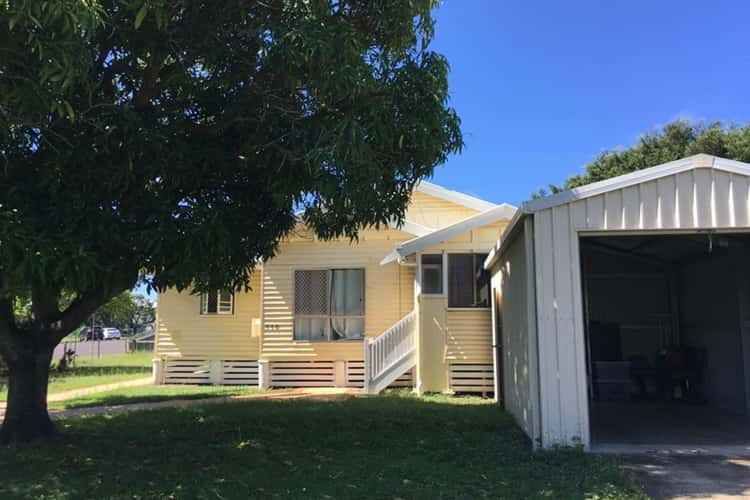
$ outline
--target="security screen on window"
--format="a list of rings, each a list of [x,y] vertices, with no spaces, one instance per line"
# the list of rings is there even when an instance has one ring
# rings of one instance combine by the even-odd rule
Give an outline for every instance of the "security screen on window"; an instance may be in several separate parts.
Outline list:
[[[448,259],[448,306],[458,308],[489,307],[489,273],[484,270],[483,263],[486,258],[486,254],[449,254]]]
[[[363,339],[365,331],[364,269],[333,269],[331,270],[305,270],[295,271],[294,340],[338,340]]]
[[[443,294],[443,256],[440,254],[430,254],[428,255],[422,255],[421,259],[422,267],[422,293],[427,294]]]

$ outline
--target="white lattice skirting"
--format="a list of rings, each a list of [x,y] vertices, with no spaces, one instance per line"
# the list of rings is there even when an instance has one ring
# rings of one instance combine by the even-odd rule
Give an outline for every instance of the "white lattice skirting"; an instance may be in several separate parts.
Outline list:
[[[163,384],[183,384],[246,385],[258,386],[259,374],[258,362],[253,360],[221,360],[187,359],[181,358],[177,359],[168,359],[164,361],[163,374]]]
[[[340,386],[362,388],[364,383],[364,361],[266,361],[268,386],[280,388],[289,387],[331,387]],[[163,360],[163,373],[157,376],[156,382],[166,384],[229,385],[240,385],[259,386],[261,363],[255,360],[212,360],[193,358],[176,358]],[[409,370],[388,387],[414,387],[413,370]]]

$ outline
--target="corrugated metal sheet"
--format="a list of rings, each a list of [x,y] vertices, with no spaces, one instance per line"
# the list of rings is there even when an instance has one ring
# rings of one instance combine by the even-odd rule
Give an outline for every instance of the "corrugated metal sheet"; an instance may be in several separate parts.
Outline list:
[[[731,228],[750,225],[750,212],[747,204],[749,184],[747,176],[706,168],[701,168],[672,175],[633,186],[608,192],[569,204],[570,211],[578,213],[575,229],[579,231],[632,230],[652,230],[718,228]]]
[[[515,419],[518,424],[536,444],[539,437],[538,376],[536,337],[536,318],[534,314],[533,260],[528,258],[529,252],[533,251],[531,240],[531,225],[529,220],[528,228],[522,227],[507,247],[506,251],[497,262],[493,270],[493,288],[500,290],[499,299],[493,306],[499,309],[498,316],[501,322],[499,343],[502,347],[502,371],[501,378],[504,388],[504,407]]]
[[[537,319],[539,332],[539,364],[543,443],[547,446],[558,444],[589,444],[589,421],[586,382],[583,309],[580,269],[579,236],[588,234],[650,231],[657,232],[711,230],[746,228],[750,225],[750,184],[747,176],[713,168],[698,167],[692,169],[616,189],[533,212],[535,248]]]

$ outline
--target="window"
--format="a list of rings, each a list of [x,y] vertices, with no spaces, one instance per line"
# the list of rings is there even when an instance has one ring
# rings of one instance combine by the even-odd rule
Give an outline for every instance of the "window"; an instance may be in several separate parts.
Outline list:
[[[331,270],[300,270],[294,272],[294,340],[340,340],[363,339],[365,330],[364,269],[333,269]]]
[[[440,254],[421,255],[422,275],[422,293],[427,294],[443,294],[443,256]]]
[[[232,290],[219,290],[215,292],[205,293],[201,294],[201,315],[218,314],[233,314],[233,300],[234,296]]]
[[[449,284],[448,307],[489,307],[489,273],[483,269],[483,265],[486,255],[480,254],[449,254],[448,259],[448,278]]]

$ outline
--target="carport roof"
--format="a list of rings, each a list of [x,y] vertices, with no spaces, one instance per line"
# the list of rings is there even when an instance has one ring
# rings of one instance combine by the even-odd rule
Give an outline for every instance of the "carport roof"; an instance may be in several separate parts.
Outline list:
[[[684,158],[616,177],[593,183],[545,197],[524,202],[516,213],[511,222],[505,230],[485,261],[484,267],[488,269],[493,265],[514,233],[525,216],[543,210],[585,199],[608,192],[617,190],[687,171],[702,168],[717,170],[750,177],[750,163],[737,161],[706,154],[698,154]]]

